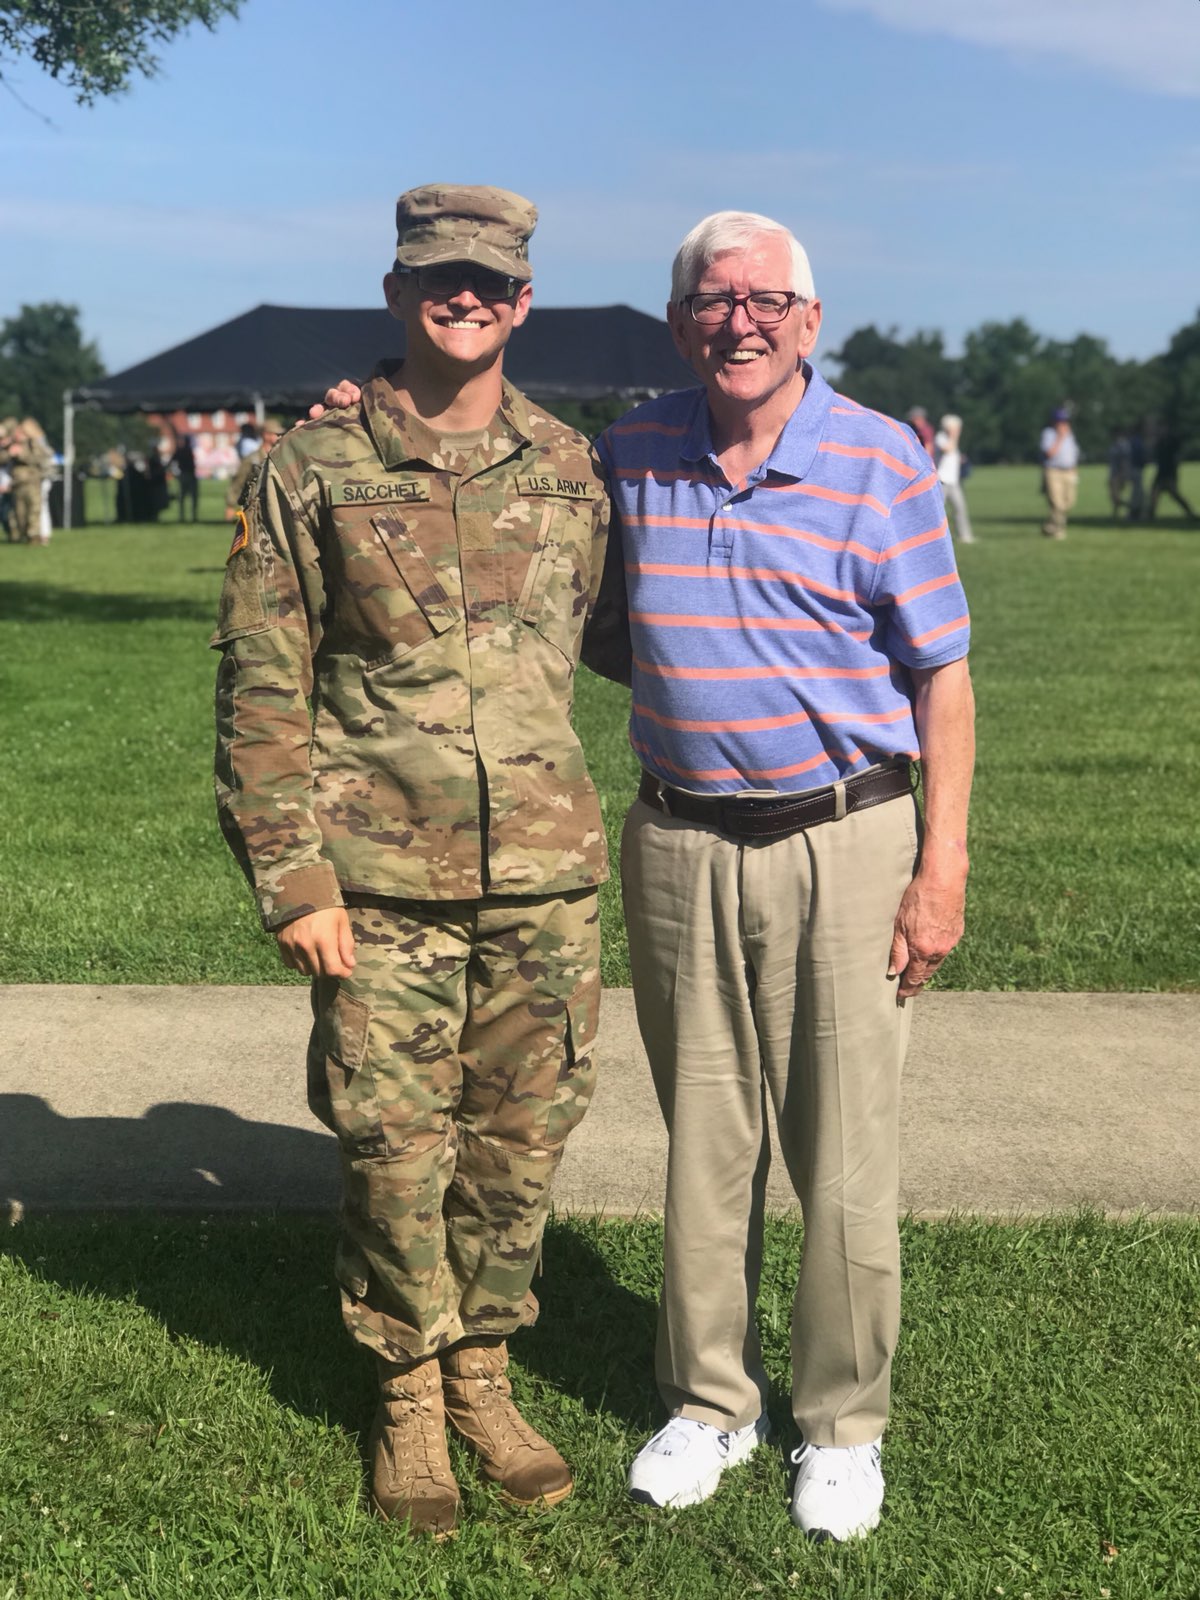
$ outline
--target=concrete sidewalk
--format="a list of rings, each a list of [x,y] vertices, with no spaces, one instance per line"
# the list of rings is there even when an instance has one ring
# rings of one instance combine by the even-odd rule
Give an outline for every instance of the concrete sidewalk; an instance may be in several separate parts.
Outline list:
[[[0,1202],[32,1214],[80,1208],[325,1208],[336,1203],[337,1177],[333,1139],[312,1120],[304,1103],[303,1060],[309,1021],[307,990],[297,987],[9,986],[0,991],[5,1047],[0,1064]],[[1200,995],[943,994],[917,1001],[902,1110],[902,1206],[922,1215],[959,1210],[1005,1215],[1088,1206],[1106,1210],[1200,1211]],[[660,1208],[667,1146],[627,990],[605,995],[600,1042],[601,1070],[593,1107],[569,1146],[555,1189],[559,1209],[626,1215]],[[781,1163],[775,1160],[768,1201],[781,1210],[795,1203]]]

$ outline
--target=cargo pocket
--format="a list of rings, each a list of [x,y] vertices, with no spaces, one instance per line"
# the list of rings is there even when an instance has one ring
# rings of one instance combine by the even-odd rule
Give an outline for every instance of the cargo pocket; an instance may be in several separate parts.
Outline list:
[[[598,975],[596,980],[578,991],[567,1004],[562,1062],[549,1111],[547,1127],[547,1145],[560,1145],[583,1118],[593,1094],[597,1067],[594,1048],[599,1015],[600,983]]]
[[[366,663],[369,668],[390,661],[449,630],[460,618],[460,612],[403,518],[394,512],[376,512],[370,519],[377,538],[388,559],[387,570],[393,575],[391,584],[380,584],[371,595],[361,594],[358,601],[364,613],[373,613],[370,619],[381,640],[389,646],[388,653]],[[402,587],[396,588],[394,576],[398,574]]]
[[[370,1005],[350,995],[340,984],[327,1004],[322,997],[317,1027],[318,1054],[323,1063],[330,1123],[349,1158],[384,1156],[387,1150],[372,1068],[368,1056]]]
[[[586,615],[592,526],[591,502],[546,498],[540,518],[534,555],[528,569],[516,607],[516,614],[562,654],[573,671],[578,652],[577,647]]]
[[[336,1281],[353,1300],[361,1300],[366,1297],[370,1281],[368,1260],[365,1253],[344,1233],[339,1236],[336,1248],[334,1269]]]

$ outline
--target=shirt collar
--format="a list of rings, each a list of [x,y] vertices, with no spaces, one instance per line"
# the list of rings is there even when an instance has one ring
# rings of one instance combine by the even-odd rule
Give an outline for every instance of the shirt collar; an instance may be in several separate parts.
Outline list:
[[[799,480],[804,479],[810,470],[825,430],[829,411],[834,399],[833,391],[814,366],[805,362],[806,388],[801,400],[786,423],[773,449],[763,464],[763,475],[771,471]],[[715,459],[711,428],[711,418],[705,392],[701,389],[696,391],[696,400],[680,453],[682,460],[697,463],[706,459]]]
[[[362,404],[365,424],[384,467],[390,469],[413,463],[431,464],[440,442],[439,433],[399,404],[392,383],[402,364],[396,361],[381,361],[362,390]],[[472,465],[492,466],[505,459],[531,440],[529,411],[524,395],[503,380],[501,401],[473,458]]]

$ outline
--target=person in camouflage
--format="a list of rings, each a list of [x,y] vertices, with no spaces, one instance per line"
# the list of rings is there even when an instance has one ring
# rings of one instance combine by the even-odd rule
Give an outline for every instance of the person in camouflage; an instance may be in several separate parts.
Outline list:
[[[271,452],[235,529],[217,626],[217,795],[221,824],[287,964],[312,976],[314,1019],[308,1062],[310,1106],[338,1136],[346,1183],[336,1271],[349,1333],[376,1355],[382,1391],[371,1438],[372,1502],[381,1513],[442,1534],[456,1522],[458,1498],[446,1447],[447,1418],[511,1502],[556,1504],[573,1488],[569,1468],[512,1405],[505,1338],[538,1312],[530,1287],[562,1145],[590,1100],[599,995],[597,886],[608,874],[604,827],[569,715],[581,634],[598,589],[608,525],[604,485],[587,441],[524,398],[502,378],[503,346],[528,313],[533,205],[503,190],[431,184],[399,197],[396,266],[383,280],[388,307],[406,326],[406,360],[380,364],[357,405],[292,429]]]
[[[42,527],[42,484],[52,469],[53,459],[44,433],[33,418],[25,418],[10,434],[7,454],[12,486],[9,538],[13,542],[48,543]]]
[[[285,430],[282,422],[276,417],[268,417],[263,421],[259,446],[240,460],[226,490],[225,517],[227,521],[236,519],[241,503],[253,489],[260,467]]]

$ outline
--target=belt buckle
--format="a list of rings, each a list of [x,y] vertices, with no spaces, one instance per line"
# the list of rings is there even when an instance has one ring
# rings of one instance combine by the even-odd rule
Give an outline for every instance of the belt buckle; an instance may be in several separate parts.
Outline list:
[[[657,780],[658,792],[658,798],[662,812],[670,819],[673,815],[668,797],[666,791],[666,787],[662,780]]]

